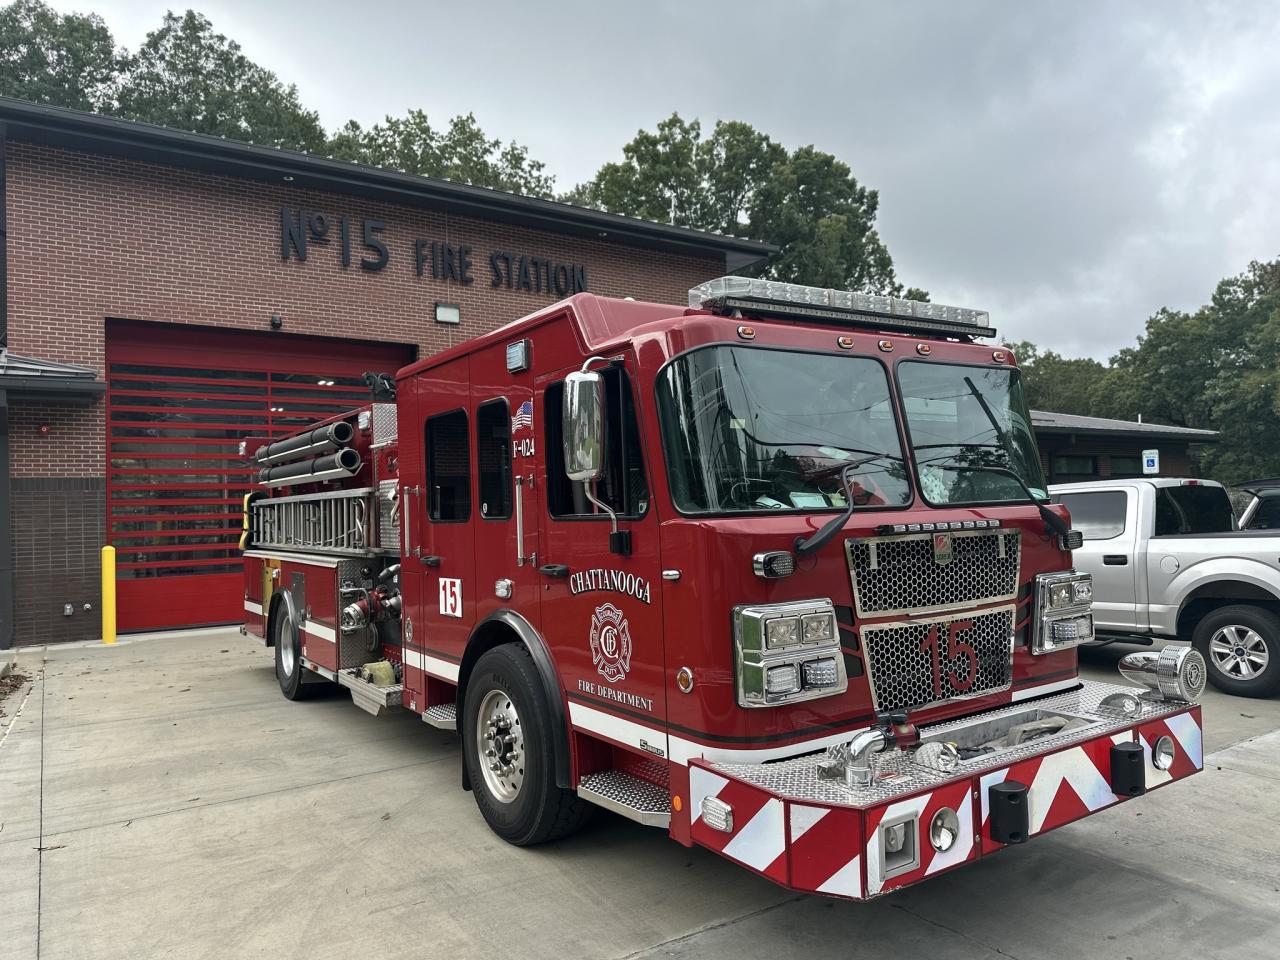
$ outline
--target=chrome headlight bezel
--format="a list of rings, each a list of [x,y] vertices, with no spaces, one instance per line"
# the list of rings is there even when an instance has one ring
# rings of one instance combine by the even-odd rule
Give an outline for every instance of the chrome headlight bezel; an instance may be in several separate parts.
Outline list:
[[[752,604],[735,607],[733,612],[736,692],[739,706],[750,708],[772,707],[842,694],[847,691],[848,681],[839,639],[839,632],[834,606],[829,598],[771,604]],[[789,665],[795,666],[796,688],[786,692],[769,692],[769,670]],[[790,619],[796,622],[796,641],[770,645],[770,623]],[[826,664],[805,670],[806,662],[835,660],[835,683],[816,687],[805,686],[806,680],[818,675],[828,676],[831,668]],[[805,622],[814,623],[829,617],[830,630],[812,630],[814,636],[821,634],[821,639],[806,640]],[[774,677],[782,677],[785,671],[778,671]]]
[[[1092,574],[1067,571],[1037,575],[1035,579],[1035,609],[1032,621],[1031,651],[1033,655],[1042,655],[1073,648],[1093,640],[1095,635],[1092,613],[1093,587]]]

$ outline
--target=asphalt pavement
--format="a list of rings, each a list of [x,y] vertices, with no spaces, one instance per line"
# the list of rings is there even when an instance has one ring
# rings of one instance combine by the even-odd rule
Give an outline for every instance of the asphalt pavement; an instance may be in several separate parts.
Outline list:
[[[0,960],[39,958],[425,958],[836,958],[1196,959],[1280,957],[1280,699],[1253,702],[1210,693],[1204,698],[1205,773],[904,891],[864,904],[794,895],[701,849],[684,849],[656,831],[602,812],[586,831],[560,844],[519,851],[491,835],[459,781],[458,740],[404,713],[376,719],[353,708],[345,694],[293,704],[278,695],[269,652],[230,629],[21,652],[17,668],[34,679],[4,701],[0,727]],[[1086,675],[1109,680],[1122,649],[1087,652]]]

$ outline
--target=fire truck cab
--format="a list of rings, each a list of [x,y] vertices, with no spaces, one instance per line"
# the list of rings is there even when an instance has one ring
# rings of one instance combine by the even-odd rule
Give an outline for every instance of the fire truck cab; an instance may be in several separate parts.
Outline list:
[[[371,714],[402,707],[462,736],[463,780],[494,832],[522,846],[566,835],[599,806],[696,843],[794,889],[861,900],[912,883],[1199,771],[1204,661],[1187,648],[1131,655],[1124,666],[1130,687],[1080,681],[1075,646],[1093,638],[1090,577],[1072,571],[1071,548],[1080,542],[1062,506],[1050,505],[1013,355],[977,341],[994,335],[985,312],[728,276],[691,290],[687,308],[580,294],[372,382],[369,405],[289,438],[246,445],[263,490],[246,498],[245,629],[274,648],[281,691],[294,700],[336,681]]]

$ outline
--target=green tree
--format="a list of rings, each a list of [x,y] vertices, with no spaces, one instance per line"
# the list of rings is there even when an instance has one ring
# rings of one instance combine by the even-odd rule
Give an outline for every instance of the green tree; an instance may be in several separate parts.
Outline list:
[[[326,138],[316,113],[303,108],[295,85],[284,85],[275,74],[246,58],[239,44],[216,32],[205,16],[189,10],[182,16],[167,12],[159,29],[149,33],[139,50],[128,61],[118,97],[120,113],[127,118],[236,139],[312,151],[321,150]]]
[[[403,118],[390,117],[366,130],[353,119],[340,129],[328,143],[328,152],[336,158],[358,161],[420,175],[430,176],[533,196],[551,197],[555,179],[545,172],[545,165],[529,157],[527,148],[514,142],[504,145],[500,140],[487,137],[472,114],[455,116],[444,131],[433,127],[424,111],[411,109]]]
[[[1255,476],[1280,474],[1280,260],[1268,263],[1253,262],[1243,274],[1220,281],[1210,303],[1193,312],[1161,309],[1148,320],[1145,332],[1134,347],[1125,348],[1112,358],[1110,367],[1088,392],[1095,414],[1191,427],[1219,430],[1218,442],[1199,448],[1199,470],[1207,476],[1229,483]]]
[[[1091,390],[1108,372],[1104,364],[1089,358],[1066,358],[1051,350],[1042,352],[1028,340],[1005,344],[1017,360],[1028,405],[1031,409],[1078,415],[1094,415],[1094,408],[1090,398]]]
[[[107,110],[112,106],[115,85],[125,51],[117,50],[110,31],[98,15],[60,14],[38,0],[17,0],[0,9],[0,95],[87,111]]]
[[[623,149],[623,160],[603,165],[594,178],[563,195],[562,200],[635,217],[769,241],[783,248],[755,271],[772,279],[897,295],[904,292],[894,273],[892,260],[874,227],[879,195],[859,184],[846,164],[810,145],[790,153],[766,135],[739,121],[720,121],[705,139],[699,120],[686,121],[675,112],[652,131],[641,130]],[[927,300],[927,292],[913,288],[908,294]]]

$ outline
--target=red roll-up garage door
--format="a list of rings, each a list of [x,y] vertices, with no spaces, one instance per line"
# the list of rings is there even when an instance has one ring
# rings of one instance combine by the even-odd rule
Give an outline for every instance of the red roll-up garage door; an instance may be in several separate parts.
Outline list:
[[[413,359],[413,347],[277,334],[234,332],[181,326],[110,321],[107,328],[107,540],[117,548],[119,630],[136,631],[235,622],[242,616],[242,579],[238,549],[242,497],[251,488],[252,468],[238,454],[239,441],[246,436],[281,437],[307,424],[364,403],[370,395],[360,376],[367,370],[391,372]]]

